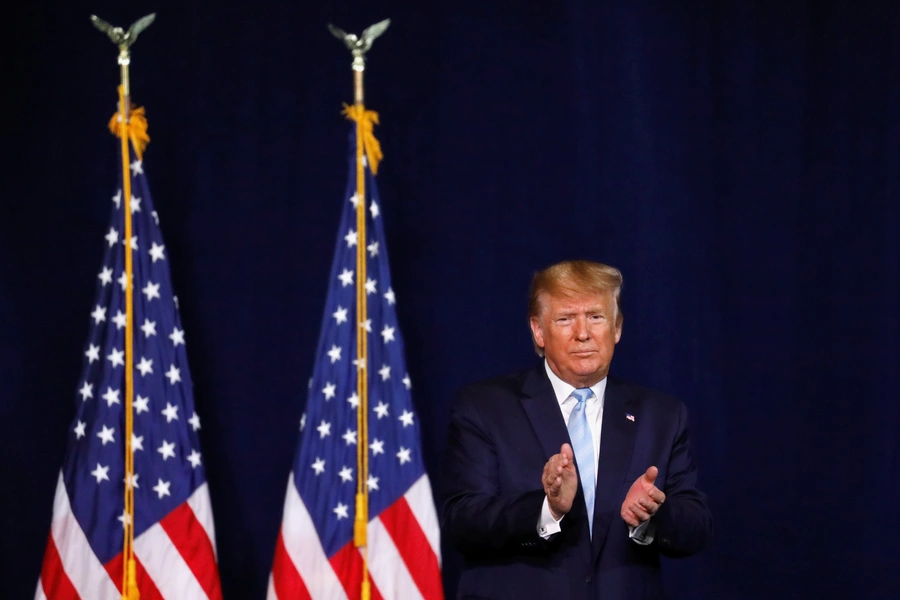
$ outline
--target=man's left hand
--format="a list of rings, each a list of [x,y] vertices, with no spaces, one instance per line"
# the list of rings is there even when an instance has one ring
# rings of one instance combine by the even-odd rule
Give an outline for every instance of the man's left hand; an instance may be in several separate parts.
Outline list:
[[[628,525],[635,527],[648,520],[657,512],[665,500],[665,494],[655,486],[655,481],[658,474],[658,467],[652,466],[631,485],[621,507],[621,516]]]

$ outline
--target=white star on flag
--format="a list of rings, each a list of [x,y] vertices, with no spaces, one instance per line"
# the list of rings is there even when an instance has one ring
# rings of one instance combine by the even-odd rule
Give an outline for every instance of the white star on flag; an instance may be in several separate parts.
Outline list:
[[[143,325],[141,327],[145,337],[156,336],[156,322],[145,318]]]
[[[85,382],[79,392],[82,396],[82,400],[85,401],[89,398],[93,398],[93,384],[88,384],[90,383]]]
[[[119,310],[115,316],[111,321],[116,325],[117,329],[121,329],[125,327],[127,319],[126,315]]]
[[[381,400],[378,405],[373,409],[377,414],[379,419],[388,416],[388,404],[386,404]]]
[[[171,404],[172,403],[167,403],[166,408],[161,411],[161,414],[166,417],[166,422],[170,423],[174,420],[178,420],[178,407]]]
[[[348,511],[348,506],[342,503],[338,503],[338,505],[334,508],[334,512],[337,516],[338,520],[346,518],[349,518]]]
[[[106,320],[106,308],[101,306],[97,305],[95,309],[91,314],[95,321],[95,325],[96,325]]]
[[[135,367],[140,371],[142,376],[146,376],[148,373],[151,374],[153,373],[152,365],[153,361],[152,359],[147,359],[146,357],[142,357],[140,363]]]
[[[85,431],[86,423],[78,420],[76,426],[73,431],[76,435],[76,439],[80,439],[86,435]]]
[[[339,473],[339,475],[341,478],[342,482],[350,482],[353,480],[352,469],[346,466],[344,466]]]
[[[191,454],[188,456],[188,460],[191,464],[193,468],[195,468],[201,465],[201,454],[196,450],[192,450]]]
[[[156,450],[161,454],[164,461],[171,457],[171,458],[175,458],[175,451],[174,453],[175,443],[173,442],[168,442],[163,439],[161,447]]]
[[[411,450],[401,446],[400,451],[397,452],[396,455],[399,460],[401,465],[412,461],[410,454]]]
[[[336,391],[336,385],[329,382],[325,386],[322,390],[325,397],[326,401],[331,399],[335,397]]]
[[[367,294],[376,294],[376,287],[377,281],[372,279],[367,278],[365,285],[365,289]]]
[[[389,365],[385,364],[378,372],[382,378],[382,381],[387,381],[390,377],[390,373],[391,369]]]
[[[404,427],[411,426],[413,425],[413,421],[414,415],[411,411],[405,410],[402,414],[398,419],[402,422]]]
[[[104,266],[100,274],[98,274],[98,277],[101,281],[102,285],[107,286],[105,285],[111,284],[113,271],[108,266]]]
[[[356,231],[351,229],[348,233],[344,238],[346,240],[348,248],[357,245],[358,241],[358,235]]]
[[[99,360],[99,350],[100,350],[99,346],[94,346],[93,344],[89,344],[89,349],[85,352],[85,356],[89,359],[89,364],[91,364],[95,361]]]
[[[165,260],[164,251],[165,245],[159,245],[155,242],[153,242],[150,250],[148,250],[154,264],[158,260]]]
[[[165,376],[169,378],[171,386],[181,381],[180,369],[176,368],[173,363],[165,374]]]
[[[109,466],[103,467],[98,462],[95,470],[90,473],[96,478],[98,484],[104,480],[109,481],[108,473],[109,469]]]
[[[325,461],[318,456],[315,461],[312,465],[312,467],[317,475],[324,473],[325,469]]]
[[[175,327],[172,333],[168,336],[173,342],[173,344],[176,348],[179,344],[183,345],[185,344],[184,331],[179,329]]]
[[[341,353],[342,349],[334,344],[331,349],[327,353],[331,360],[332,365],[333,364],[341,359]]]
[[[375,456],[384,453],[384,441],[379,440],[376,438],[369,446],[372,451],[374,457]]]
[[[138,395],[133,403],[133,407],[137,414],[141,414],[143,412],[149,412],[148,404],[150,399],[147,397],[143,397],[140,395]]]
[[[108,407],[110,407],[114,404],[120,404],[119,394],[119,390],[108,387],[107,392],[102,396],[107,402]]]
[[[141,291],[146,295],[148,303],[152,299],[161,297],[159,293],[160,284],[158,283],[155,284],[149,281],[148,281],[146,285]]]
[[[127,524],[131,524],[132,520],[130,515],[123,508],[123,514],[116,518],[121,522],[122,522],[123,528],[124,529],[126,525]]]
[[[105,446],[109,442],[114,442],[114,428],[109,428],[104,424],[102,431],[97,433],[97,437],[102,440],[102,445]]]
[[[381,333],[384,343],[387,343],[395,340],[394,336],[395,328],[385,325]]]
[[[347,445],[353,445],[357,444],[357,432],[353,430],[348,429],[342,437],[345,440]]]
[[[321,424],[316,428],[320,435],[320,438],[324,438],[327,436],[331,435],[331,423],[329,423],[324,420],[322,420]]]
[[[331,315],[336,319],[336,324],[340,324],[348,321],[347,315],[348,311],[340,306],[338,306],[336,311]]]
[[[158,480],[158,484],[152,488],[152,489],[158,493],[158,498],[161,499],[165,496],[170,496],[170,482],[164,482],[160,477]]]
[[[353,281],[354,271],[345,268],[342,273],[338,276],[341,281],[343,287],[347,286],[352,285]]]
[[[201,429],[200,419],[198,415],[195,411],[192,416],[188,421],[191,426],[193,431],[197,431]]]

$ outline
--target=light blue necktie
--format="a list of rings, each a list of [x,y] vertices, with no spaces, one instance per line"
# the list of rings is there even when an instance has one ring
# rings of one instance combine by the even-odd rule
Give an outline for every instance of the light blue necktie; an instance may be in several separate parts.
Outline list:
[[[567,426],[577,464],[585,500],[589,523],[589,530],[592,535],[592,529],[595,495],[595,484],[594,475],[595,471],[593,441],[586,414],[586,400],[594,394],[590,388],[580,388],[574,390],[571,395],[577,402],[570,415]]]

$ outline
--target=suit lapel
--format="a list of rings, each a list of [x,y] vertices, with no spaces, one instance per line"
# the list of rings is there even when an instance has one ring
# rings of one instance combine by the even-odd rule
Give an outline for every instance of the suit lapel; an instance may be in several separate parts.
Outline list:
[[[548,458],[553,455],[558,453],[562,444],[569,442],[568,432],[552,387],[541,363],[539,368],[533,369],[527,372],[522,386],[523,396],[521,400],[521,404],[541,445],[542,449]]]
[[[637,408],[620,385],[610,378],[607,385],[604,402],[600,446],[592,540],[593,560],[596,562],[612,523],[619,520],[622,499],[620,491],[630,463],[636,436],[636,424],[634,420],[629,420],[625,415],[637,413]]]

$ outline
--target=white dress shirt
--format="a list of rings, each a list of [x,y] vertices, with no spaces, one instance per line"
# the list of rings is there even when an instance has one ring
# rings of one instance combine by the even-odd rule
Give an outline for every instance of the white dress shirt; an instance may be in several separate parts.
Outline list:
[[[593,395],[586,400],[585,412],[592,439],[594,464],[598,466],[602,426],[603,404],[607,382],[607,377],[590,387]],[[571,394],[576,388],[560,379],[551,369],[545,358],[544,365],[565,422],[568,426],[569,417],[578,401]],[[548,539],[553,535],[561,531],[560,523],[564,515],[558,520],[554,519],[550,511],[548,499],[545,495],[540,518],[537,525],[538,534],[544,539]],[[649,526],[651,521],[649,520],[636,527],[629,526],[629,535],[637,544],[646,545],[653,542],[653,531]],[[595,468],[593,485],[596,485],[596,475],[597,469]]]

